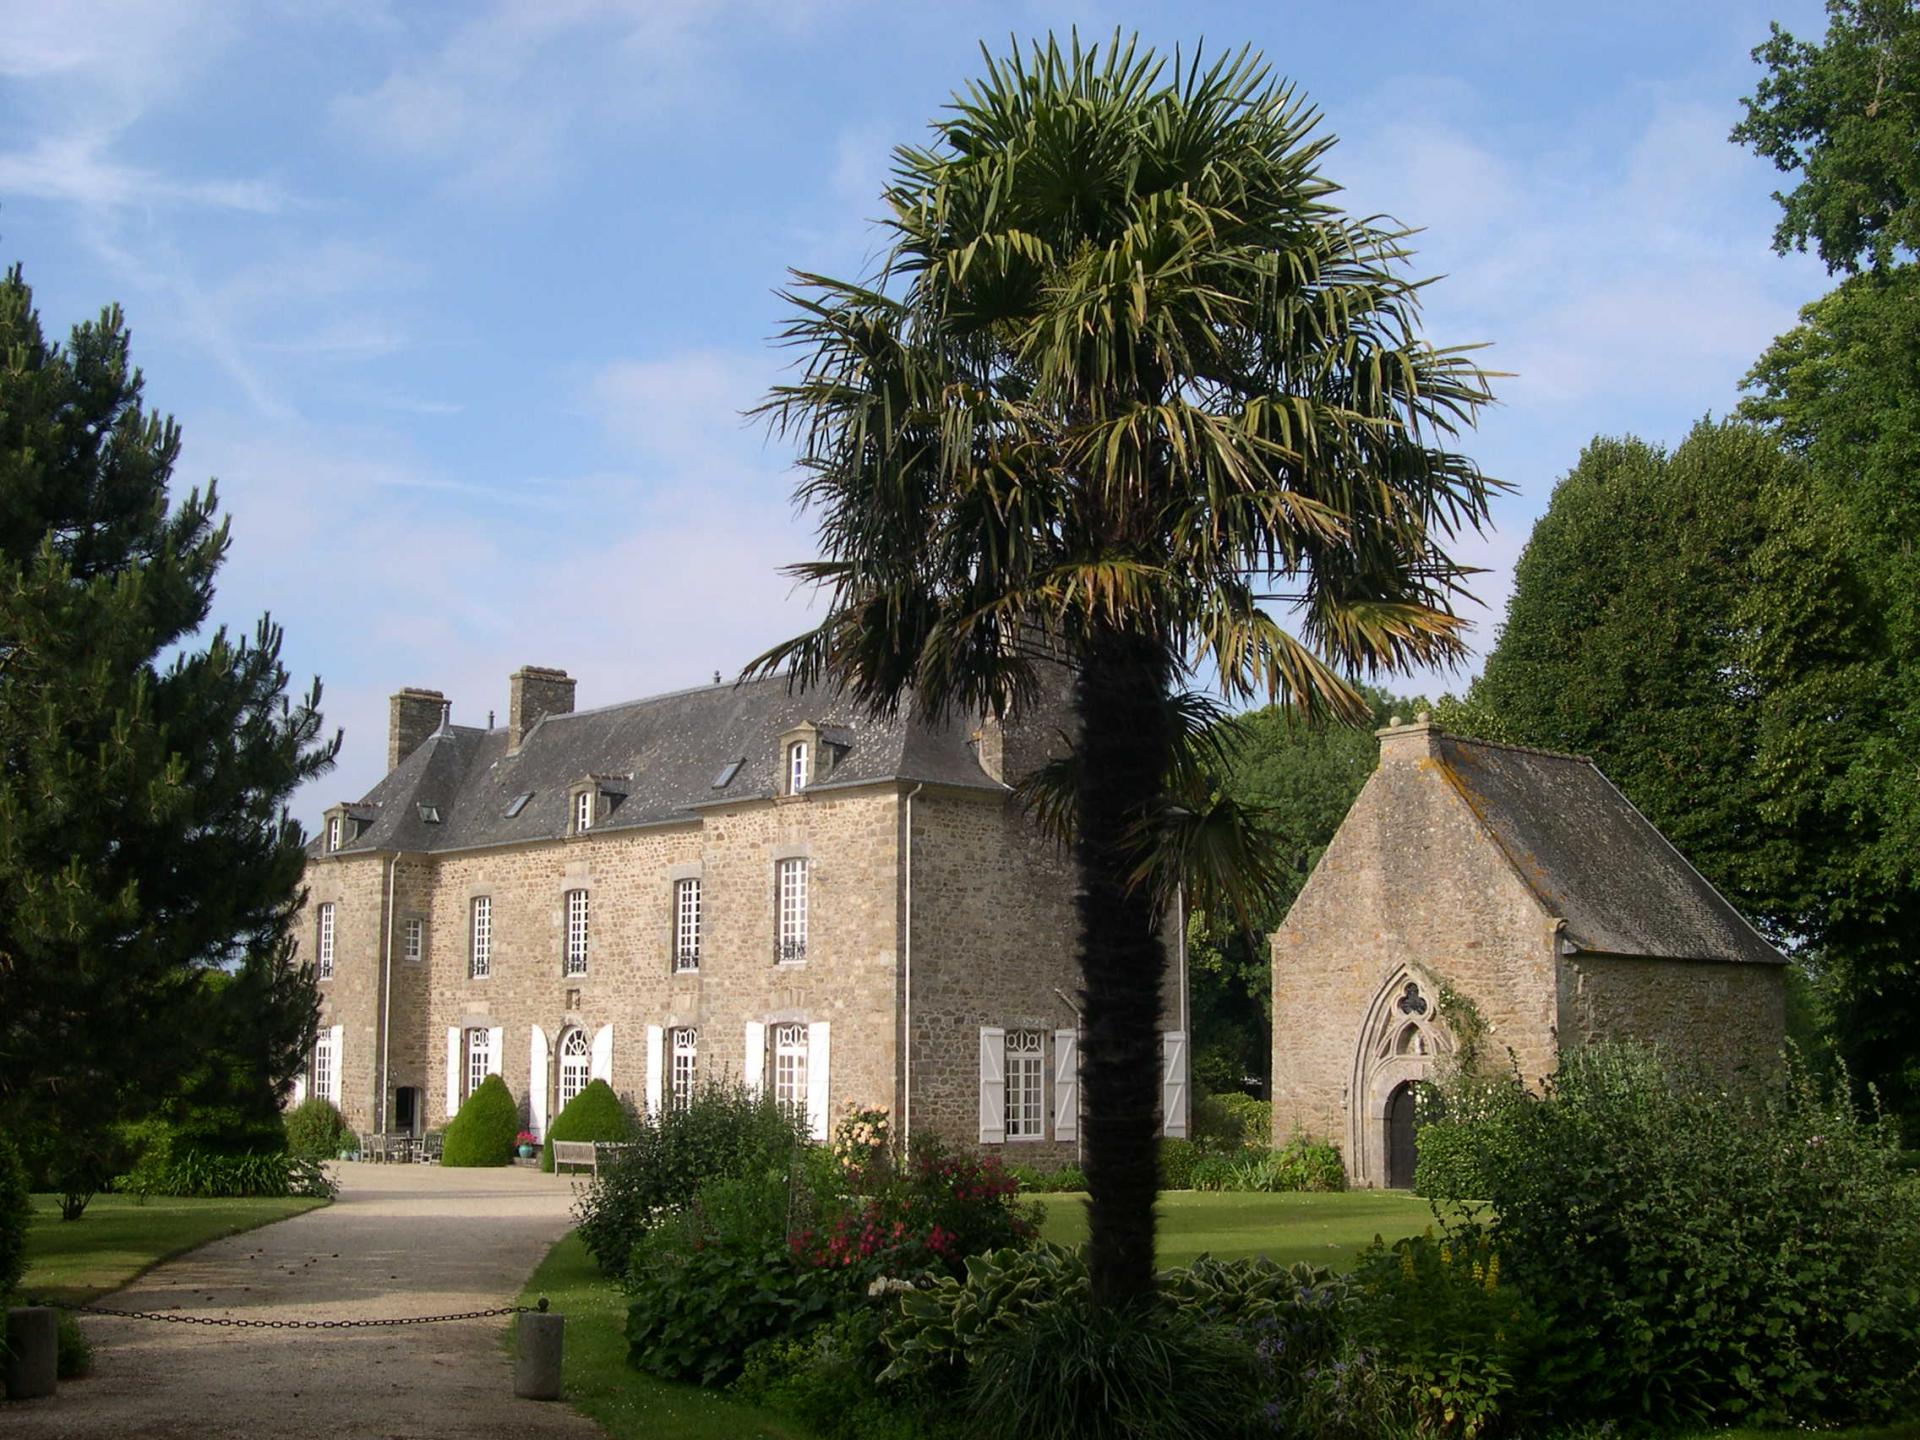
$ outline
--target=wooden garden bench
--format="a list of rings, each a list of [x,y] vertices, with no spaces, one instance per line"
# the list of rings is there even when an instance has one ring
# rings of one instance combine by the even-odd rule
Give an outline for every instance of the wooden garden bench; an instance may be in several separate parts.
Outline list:
[[[598,1146],[594,1141],[552,1141],[554,1173],[558,1174],[564,1165],[587,1166],[597,1180]]]

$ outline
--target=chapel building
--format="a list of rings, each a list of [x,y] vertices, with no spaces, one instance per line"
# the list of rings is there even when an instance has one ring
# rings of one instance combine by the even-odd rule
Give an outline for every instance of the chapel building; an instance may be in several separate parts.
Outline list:
[[[1337,1142],[1355,1185],[1404,1187],[1413,1183],[1415,1086],[1436,1078],[1470,1020],[1483,1054],[1499,1065],[1510,1055],[1531,1084],[1555,1071],[1563,1049],[1604,1038],[1650,1042],[1737,1085],[1777,1073],[1784,1045],[1784,960],[1586,758],[1449,736],[1424,718],[1381,730],[1379,763],[1272,941],[1274,1143],[1302,1133]]]
[[[438,1130],[488,1074],[504,1078],[535,1136],[591,1078],[604,1078],[636,1111],[676,1104],[707,1079],[732,1078],[802,1109],[822,1140],[850,1105],[886,1107],[900,1137],[932,1132],[952,1144],[1003,1150],[1008,1159],[1047,1166],[1076,1160],[1080,1120],[1074,881],[1070,860],[1036,828],[1010,787],[1044,760],[1070,723],[1064,690],[1016,721],[942,725],[912,711],[881,719],[841,695],[791,690],[784,678],[721,684],[576,712],[574,680],[560,671],[527,666],[513,675],[505,726],[455,726],[439,691],[404,689],[391,699],[387,776],[359,802],[330,807],[310,854],[297,936],[319,987],[320,1036],[299,1092],[327,1095],[361,1134]],[[1184,964],[1164,1005],[1163,1092],[1167,1133],[1184,1134],[1187,1110]]]

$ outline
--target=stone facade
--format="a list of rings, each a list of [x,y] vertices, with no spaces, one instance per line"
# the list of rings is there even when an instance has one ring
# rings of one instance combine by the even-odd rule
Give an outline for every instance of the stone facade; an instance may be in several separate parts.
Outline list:
[[[1273,940],[1275,1143],[1302,1133],[1340,1144],[1354,1184],[1405,1183],[1404,1167],[1389,1173],[1392,1117],[1404,1117],[1412,1084],[1435,1077],[1459,1038],[1441,1013],[1443,988],[1459,1013],[1472,1012],[1488,1056],[1512,1054],[1523,1075],[1535,1081],[1556,1069],[1562,1046],[1628,1037],[1661,1044],[1732,1079],[1768,1073],[1778,1064],[1784,1033],[1782,957],[1770,950],[1585,760],[1458,740],[1420,723],[1381,731],[1381,761]]]
[[[322,906],[332,906],[331,975],[318,981],[323,1039],[320,1078],[357,1131],[440,1128],[477,1073],[500,1073],[536,1132],[558,1111],[563,1037],[577,1030],[591,1051],[590,1069],[637,1109],[671,1101],[674,1031],[694,1031],[696,1077],[774,1084],[776,1027],[802,1025],[811,1079],[805,1102],[817,1135],[850,1106],[885,1106],[903,1129],[1045,1165],[1075,1159],[1078,1125],[1072,867],[1034,828],[1004,781],[1044,759],[1064,697],[1023,725],[985,724],[959,734],[909,719],[888,727],[788,696],[779,684],[720,688],[574,716],[571,679],[531,668],[514,675],[508,725],[485,732],[438,725],[362,803],[328,811],[341,822],[339,849],[315,846],[298,931],[305,959],[319,961]],[[804,955],[782,958],[777,872],[789,861],[805,862]],[[698,965],[676,963],[676,885],[699,882]],[[1177,1133],[1185,1120],[1184,1046],[1175,1038],[1167,1090]],[[1017,1058],[1009,1100],[1007,1047],[1020,1048],[1040,1038],[1041,1099],[1033,1125],[1032,1060]],[[434,691],[396,696],[393,726],[417,728]],[[585,959],[569,955],[569,907],[585,894]],[[475,902],[486,902],[487,973],[475,975]],[[792,790],[790,745],[806,743],[813,782]],[[1184,993],[1170,985],[1167,1029],[1179,1028]],[[597,796],[584,832],[574,809],[583,790]]]

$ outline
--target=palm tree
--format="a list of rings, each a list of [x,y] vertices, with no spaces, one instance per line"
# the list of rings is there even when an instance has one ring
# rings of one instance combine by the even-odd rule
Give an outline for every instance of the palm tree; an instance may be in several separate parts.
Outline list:
[[[801,373],[761,408],[800,448],[800,502],[821,512],[823,558],[790,571],[826,589],[831,603],[820,626],[763,654],[751,669],[846,687],[881,712],[914,701],[932,713],[1007,713],[1032,699],[1048,663],[1070,667],[1078,732],[1070,761],[1032,783],[1042,809],[1068,826],[1078,868],[1086,1156],[1095,1298],[1111,1307],[1149,1290],[1152,1281],[1163,920],[1175,884],[1210,882],[1242,897],[1261,882],[1261,858],[1238,814],[1206,786],[1207,734],[1219,707],[1188,688],[1203,675],[1229,700],[1266,699],[1358,720],[1368,713],[1351,677],[1409,663],[1450,663],[1464,648],[1453,605],[1466,572],[1441,547],[1486,519],[1493,482],[1448,445],[1492,395],[1466,351],[1435,349],[1415,336],[1419,284],[1405,276],[1407,230],[1342,214],[1318,166],[1332,139],[1314,135],[1319,117],[1247,49],[1210,65],[1163,59],[1118,35],[1106,46],[1047,42],[994,59],[934,125],[931,145],[897,149],[886,199],[894,245],[864,285],[798,272],[784,339],[804,352]]]

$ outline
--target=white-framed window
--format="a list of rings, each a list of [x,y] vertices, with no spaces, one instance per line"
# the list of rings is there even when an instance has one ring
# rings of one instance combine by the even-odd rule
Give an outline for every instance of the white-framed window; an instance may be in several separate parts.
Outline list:
[[[674,883],[674,899],[673,969],[677,972],[696,971],[699,967],[700,952],[701,882],[696,878],[685,878]]]
[[[490,977],[491,953],[491,900],[489,896],[476,896],[471,900],[470,921],[470,979],[484,979]]]
[[[418,917],[409,917],[403,923],[402,937],[403,935],[402,951],[404,960],[416,963],[422,960],[424,949],[424,921]]]
[[[566,920],[564,974],[569,977],[586,975],[588,966],[589,895],[585,888],[566,891]]]
[[[331,1099],[333,1092],[333,1075],[337,1060],[333,1052],[332,1036],[329,1028],[324,1027],[319,1030],[312,1056],[312,1087],[309,1093],[317,1097]]]
[[[317,956],[316,973],[319,980],[330,980],[334,973],[335,907],[334,902],[323,902],[318,906],[317,919]]]
[[[559,1069],[556,1114],[584,1089],[589,1082],[591,1065],[589,1040],[582,1028],[570,1028],[563,1036],[559,1048]]]
[[[491,1031],[483,1027],[473,1027],[465,1031],[466,1058],[465,1073],[465,1086],[462,1097],[470,1096],[493,1070]]]
[[[789,794],[800,794],[810,782],[810,748],[806,740],[798,740],[789,744],[787,752],[787,765]]]
[[[669,1033],[670,1073],[670,1103],[677,1108],[691,1104],[696,1081],[698,1032],[696,1027],[675,1027]]]
[[[803,1107],[807,1099],[808,1034],[805,1024],[789,1023],[773,1026],[772,1031],[774,1095],[777,1102],[784,1106]]]
[[[788,858],[777,863],[777,931],[776,960],[782,963],[802,962],[806,959],[808,911],[808,861],[803,858]]]
[[[1005,1135],[1007,1139],[1041,1139],[1044,1132],[1044,1033],[1039,1030],[1009,1030],[1005,1037]]]
[[[326,850],[330,852],[336,851],[340,848],[342,840],[342,820],[339,815],[329,816],[327,822]]]
[[[589,789],[580,791],[575,797],[574,806],[574,827],[576,833],[585,833],[591,829],[594,817],[594,792]]]

